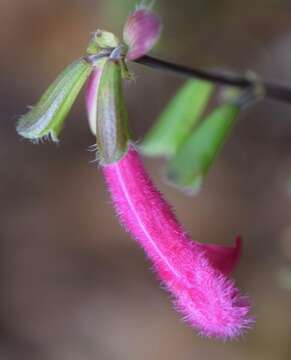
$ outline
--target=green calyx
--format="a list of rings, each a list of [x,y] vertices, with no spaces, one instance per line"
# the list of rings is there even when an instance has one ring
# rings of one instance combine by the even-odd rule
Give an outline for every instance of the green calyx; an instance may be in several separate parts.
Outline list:
[[[122,84],[122,79],[132,79],[126,64],[125,59],[127,51],[127,47],[119,42],[117,38],[111,33],[99,30],[93,36],[93,38],[87,50],[88,55],[88,60],[95,66],[95,59],[97,59],[98,64],[102,63],[100,80],[98,86],[97,93],[96,116],[95,120],[96,128],[96,139],[98,159],[101,164],[111,164],[121,159],[127,150],[129,135],[127,123],[127,113],[125,109]],[[103,56],[103,60],[100,60],[100,56]]]
[[[97,98],[97,109],[96,132],[96,141],[98,152],[98,158],[101,164],[110,164],[120,160],[127,151],[129,137],[127,113],[125,108],[122,84],[122,63],[116,50],[106,62],[103,67]]]
[[[83,58],[81,58],[70,65],[65,69],[49,87],[36,105],[26,114],[21,117],[17,124],[17,130],[18,134],[34,142],[38,142],[43,139],[50,139],[56,142],[58,141],[58,137],[63,127],[65,119],[77,97],[81,89],[88,78],[92,70],[92,66],[86,62]]]
[[[125,62],[125,58],[127,51],[127,47],[119,42],[116,36],[110,32],[98,30],[94,33],[87,50],[87,55],[74,62],[67,67],[48,88],[35,106],[33,106],[29,112],[21,117],[17,124],[17,130],[18,134],[36,143],[44,139],[50,139],[57,142],[61,131],[63,128],[65,120],[79,93],[95,67],[103,68],[103,64],[110,58],[118,63],[118,73],[120,72],[123,79],[127,79],[131,78]],[[117,80],[118,87],[122,86],[118,83],[122,80]],[[115,74],[114,78],[119,78]]]

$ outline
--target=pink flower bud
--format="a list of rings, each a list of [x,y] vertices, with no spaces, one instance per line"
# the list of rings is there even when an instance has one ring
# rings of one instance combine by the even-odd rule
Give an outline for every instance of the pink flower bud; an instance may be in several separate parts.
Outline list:
[[[240,251],[240,239],[234,248],[220,247],[216,245],[204,245],[197,242],[193,242],[177,220],[172,210],[155,187],[149,177],[136,150],[131,146],[125,156],[117,162],[102,167],[116,210],[124,226],[141,245],[153,263],[159,277],[173,296],[177,310],[181,312],[189,324],[199,330],[202,335],[226,339],[231,339],[240,335],[250,326],[253,321],[249,316],[250,307],[247,297],[241,296],[232,279],[227,278],[225,274],[232,270],[237,261]]]
[[[97,98],[100,81],[102,73],[102,68],[96,67],[95,67],[88,80],[86,87],[86,93],[85,97],[86,101],[86,106],[89,124],[91,131],[95,136],[96,134],[96,128],[97,106]]]
[[[151,11],[145,8],[139,8],[130,15],[125,25],[123,35],[125,43],[128,45],[129,49],[127,56],[127,60],[134,60],[148,53],[158,40],[162,29],[161,21],[158,16]]]

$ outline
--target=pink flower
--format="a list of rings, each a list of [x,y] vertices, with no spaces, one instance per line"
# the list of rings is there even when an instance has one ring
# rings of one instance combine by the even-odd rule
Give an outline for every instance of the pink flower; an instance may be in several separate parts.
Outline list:
[[[176,308],[181,312],[189,324],[199,330],[202,335],[226,339],[234,338],[242,334],[251,324],[253,320],[249,316],[250,307],[247,298],[241,295],[234,285],[234,281],[226,277],[236,264],[240,251],[240,239],[234,248],[220,247],[216,245],[205,245],[192,241],[177,220],[170,207],[153,184],[145,170],[139,155],[131,144],[129,150],[120,161],[102,166],[106,181],[116,209],[122,223],[143,248],[152,262],[159,277],[173,297]]]
[[[86,93],[87,108],[91,129],[96,136],[99,161],[104,173],[115,207],[124,226],[143,248],[152,262],[156,273],[173,297],[176,308],[181,312],[190,325],[198,329],[202,335],[226,339],[240,336],[253,322],[249,315],[250,307],[247,298],[241,295],[231,279],[227,277],[234,268],[240,256],[242,242],[238,238],[234,247],[202,244],[192,241],[178,221],[170,207],[152,183],[135,148],[128,141],[127,116],[124,104],[122,88],[122,73],[125,69],[123,47],[116,47],[102,65],[96,68],[90,78]],[[140,8],[129,17],[124,32],[124,39],[128,46],[127,59],[132,60],[144,55],[151,48],[158,38],[161,28],[160,20],[151,12],[144,8]]]
[[[125,25],[123,35],[125,43],[128,45],[129,49],[127,56],[127,60],[134,60],[144,55],[151,50],[158,40],[160,36],[162,28],[161,22],[158,16],[148,9],[143,7],[141,7],[135,11],[129,16],[127,21]]]

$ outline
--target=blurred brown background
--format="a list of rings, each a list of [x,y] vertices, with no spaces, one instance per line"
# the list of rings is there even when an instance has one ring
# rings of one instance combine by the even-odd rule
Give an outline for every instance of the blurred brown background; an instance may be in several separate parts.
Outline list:
[[[162,181],[162,162],[147,160],[147,165],[157,183],[176,207],[178,216],[196,240],[230,244],[238,232],[245,240],[244,256],[235,275],[240,287],[252,297],[257,322],[255,328],[239,341],[225,344],[216,341],[199,338],[194,331],[183,324],[172,307],[166,293],[161,290],[143,253],[117,223],[97,165],[90,163],[94,155],[85,150],[95,141],[88,131],[82,95],[70,115],[59,146],[53,144],[33,145],[19,138],[15,132],[15,122],[18,116],[26,111],[26,106],[34,103],[46,87],[69,62],[82,55],[91,31],[98,27],[120,33],[125,17],[136,1],[128,0],[1,0],[0,5],[0,56],[1,174],[1,231],[0,358],[10,360],[170,360],[291,359],[291,291],[291,279],[286,272],[291,266],[291,210],[290,187],[291,161],[291,106],[266,101],[245,112],[199,196],[191,199],[169,187]],[[251,69],[268,78],[291,85],[291,2],[287,0],[157,0],[156,8],[164,20],[164,33],[153,54],[185,64],[212,68],[223,67],[240,72]],[[141,138],[182,81],[178,77],[132,64],[138,80],[125,86],[131,125],[137,140]]]

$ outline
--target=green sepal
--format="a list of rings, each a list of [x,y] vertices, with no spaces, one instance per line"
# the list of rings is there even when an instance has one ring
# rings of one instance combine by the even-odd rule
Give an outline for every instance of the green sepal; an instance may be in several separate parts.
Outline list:
[[[65,69],[49,87],[36,105],[26,114],[19,119],[17,126],[17,132],[22,136],[36,142],[42,139],[50,138],[57,143],[58,137],[63,127],[64,121],[76,98],[92,70],[92,66],[81,58],[70,65]]]
[[[103,67],[98,93],[97,100],[96,140],[99,162],[102,164],[111,164],[121,159],[126,152],[128,147],[129,132],[128,129],[128,118],[124,102],[122,82],[122,60],[117,60],[109,58],[106,62]]]
[[[215,86],[208,82],[197,80],[189,80],[178,92],[170,102],[153,127],[146,136],[141,145],[142,152],[146,155],[151,156],[159,156],[172,157],[177,151],[180,146],[181,146],[197,124],[209,101]]]
[[[199,190],[205,177],[210,169],[228,137],[240,111],[240,107],[232,102],[221,106],[212,112],[193,133],[183,145],[172,159],[168,163],[167,177],[171,182],[189,192],[195,193]]]

